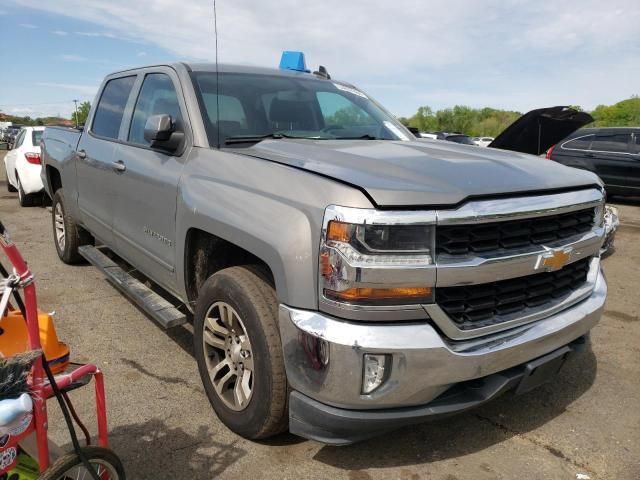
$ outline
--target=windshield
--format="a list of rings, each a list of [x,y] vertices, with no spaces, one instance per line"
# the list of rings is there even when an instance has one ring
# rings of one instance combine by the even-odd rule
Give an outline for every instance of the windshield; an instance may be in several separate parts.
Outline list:
[[[412,137],[401,124],[365,94],[354,88],[330,80],[282,75],[231,73],[219,74],[220,85],[217,89],[216,72],[195,72],[194,77],[194,86],[200,98],[210,145],[215,146],[220,145],[249,146],[264,137],[304,138],[321,140],[336,139],[361,139],[408,140]],[[242,143],[243,137],[247,138],[248,143]]]

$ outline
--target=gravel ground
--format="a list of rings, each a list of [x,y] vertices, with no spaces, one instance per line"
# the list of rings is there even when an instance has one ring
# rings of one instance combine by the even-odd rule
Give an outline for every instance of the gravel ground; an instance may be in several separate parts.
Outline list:
[[[379,438],[348,447],[328,447],[287,434],[260,444],[248,441],[231,433],[217,420],[206,399],[193,357],[191,334],[186,327],[164,332],[113,288],[93,266],[66,266],[57,259],[53,243],[50,212],[44,208],[19,208],[16,195],[6,192],[3,170],[0,200],[0,216],[35,273],[41,309],[57,311],[58,336],[71,345],[74,361],[95,361],[105,372],[111,445],[122,458],[130,479],[244,478],[311,479],[324,478],[357,480],[380,479],[501,479],[524,478],[575,479],[578,473],[594,479],[640,479],[640,296],[637,291],[640,277],[640,199],[619,205],[622,224],[616,240],[617,251],[604,261],[610,292],[604,317],[592,333],[593,351],[572,357],[556,380],[522,397],[504,396],[473,412],[429,424],[406,428]],[[82,418],[91,419],[94,411],[91,388],[72,393]],[[51,437],[68,449],[69,441],[55,404],[51,404]]]

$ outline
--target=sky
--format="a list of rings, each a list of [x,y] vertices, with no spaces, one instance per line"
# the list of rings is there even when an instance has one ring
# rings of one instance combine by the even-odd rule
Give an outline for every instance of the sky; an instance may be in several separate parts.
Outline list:
[[[460,105],[502,108],[524,112],[534,108],[556,105],[579,105],[588,110],[600,104],[610,104],[640,93],[640,2],[636,0],[528,0],[461,0],[439,1],[326,0],[315,2],[288,0],[217,0],[219,62],[277,67],[282,50],[300,50],[306,53],[308,67],[314,69],[322,63],[333,77],[353,83],[364,90],[397,116],[411,116],[422,104],[437,109]],[[71,115],[74,99],[92,101],[103,76],[111,72],[134,66],[179,61],[214,61],[215,55],[213,0],[3,0],[0,4],[0,44],[4,55],[0,74],[0,111],[18,115]]]

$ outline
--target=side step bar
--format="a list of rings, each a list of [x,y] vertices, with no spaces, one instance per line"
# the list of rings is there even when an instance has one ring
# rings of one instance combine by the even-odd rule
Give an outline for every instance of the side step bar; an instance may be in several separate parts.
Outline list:
[[[163,327],[166,329],[187,323],[186,315],[178,310],[175,306],[125,271],[97,248],[90,246],[80,246],[78,251],[87,261],[99,269],[113,285],[123,292],[128,298],[148,314]]]

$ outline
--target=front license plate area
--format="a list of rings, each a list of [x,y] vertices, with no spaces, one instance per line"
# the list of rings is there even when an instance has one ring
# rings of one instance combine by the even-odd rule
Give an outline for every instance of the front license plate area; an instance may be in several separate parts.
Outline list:
[[[572,350],[568,347],[564,347],[560,349],[530,362],[526,364],[524,375],[515,391],[516,394],[523,394],[553,379],[558,373],[564,364],[569,354]]]

